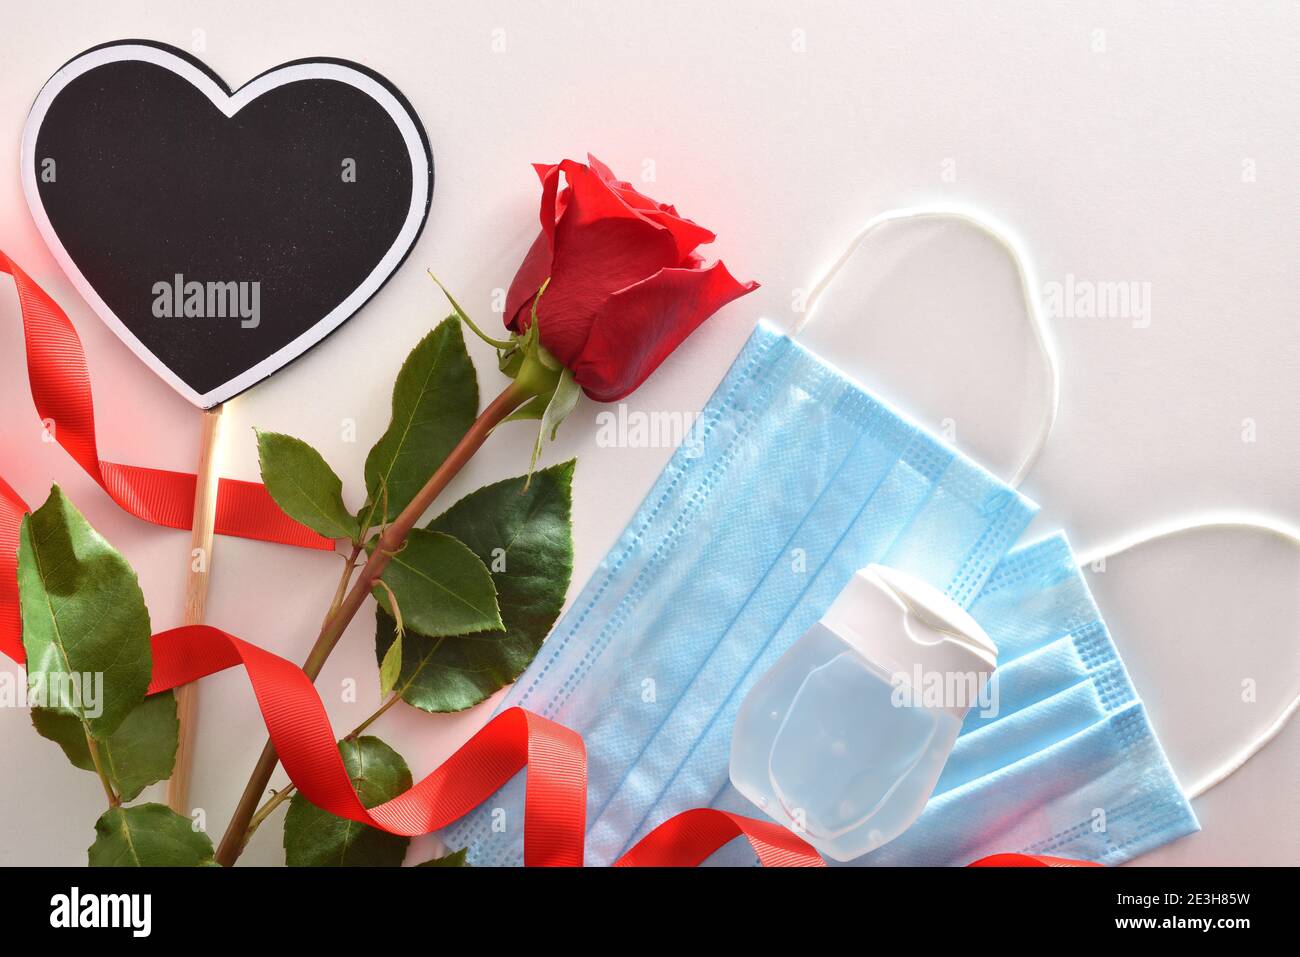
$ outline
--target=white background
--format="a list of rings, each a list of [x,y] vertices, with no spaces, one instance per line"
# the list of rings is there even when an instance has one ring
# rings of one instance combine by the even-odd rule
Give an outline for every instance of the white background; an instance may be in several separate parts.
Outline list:
[[[73,54],[106,40],[138,36],[192,48],[233,86],[282,61],[314,55],[351,58],[385,73],[414,102],[432,141],[438,177],[430,221],[408,264],[361,313],[319,349],[227,408],[224,474],[257,478],[251,425],[294,433],[321,448],[357,504],[363,456],[387,422],[390,382],[406,352],[446,309],[423,272],[431,265],[478,317],[490,319],[492,290],[506,285],[536,231],[537,182],[527,163],[595,153],[645,190],[719,232],[716,254],[763,288],[721,312],[628,401],[632,409],[698,410],[760,315],[791,326],[792,304],[867,217],[891,206],[950,200],[978,208],[1010,225],[1030,251],[1041,280],[1150,283],[1150,325],[1122,317],[1052,321],[1064,377],[1061,416],[1046,454],[1023,488],[1045,506],[1030,535],[1061,527],[1085,550],[1151,521],[1226,506],[1299,520],[1300,294],[1297,290],[1300,12],[1293,6],[774,3],[304,3],[8,3],[0,43],[0,138],[15,163],[0,181],[0,245],[65,306],[81,334],[92,370],[101,452],[114,461],[193,470],[199,415],[138,363],[76,296],[42,247],[21,196],[16,161],[24,114],[44,79]],[[964,228],[894,227],[863,250],[826,298],[808,341],[933,428],[954,430],[957,444],[1003,475],[1010,474],[1042,410],[1043,383],[1008,261]],[[1141,549],[1091,577],[1100,604],[1181,779],[1195,782],[1261,730],[1300,687],[1300,558],[1293,547],[1252,534],[1202,533]],[[0,288],[0,472],[34,505],[56,480],[139,571],[156,630],[180,623],[189,535],[139,523],[115,507],[57,445],[43,443],[27,388],[17,303],[5,278]],[[0,708],[0,863],[82,863],[103,798],[98,785],[31,730],[25,711]],[[1300,725],[1294,724],[1235,776],[1194,804],[1205,830],[1142,858],[1141,863],[1300,863]],[[298,661],[306,654],[336,581],[338,558],[223,537],[216,550],[208,621]],[[577,456],[574,595],[656,477],[671,450],[597,448],[593,404],[583,403],[544,458]],[[192,794],[219,835],[265,736],[244,676],[235,670],[203,682],[201,735]],[[318,682],[340,734],[374,709],[378,695],[369,615],[362,612]],[[404,753],[417,777],[431,769],[490,714],[487,706],[449,717],[394,709],[374,729]],[[445,498],[524,469],[530,427],[516,423],[495,436]],[[282,862],[278,816],[257,835],[246,862]],[[502,384],[488,349],[473,346],[485,399]],[[356,704],[339,700],[347,678],[361,688]],[[1257,702],[1242,703],[1244,681],[1256,682]],[[356,420],[358,441],[342,441],[345,421]]]

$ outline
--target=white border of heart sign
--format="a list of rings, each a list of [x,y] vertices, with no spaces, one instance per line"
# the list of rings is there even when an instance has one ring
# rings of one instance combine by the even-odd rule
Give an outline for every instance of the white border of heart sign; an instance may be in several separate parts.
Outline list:
[[[361,68],[330,60],[302,61],[275,67],[232,92],[193,61],[162,47],[135,40],[90,49],[62,66],[42,88],[33,105],[24,128],[21,151],[23,189],[34,220],[48,248],[81,296],[132,351],[180,394],[200,408],[210,408],[256,384],[311,348],[361,308],[399,267],[420,234],[430,202],[432,174],[431,161],[423,135],[411,110],[387,87]],[[265,359],[207,393],[199,394],[176,375],[137,338],[95,291],[66,251],[43,208],[36,178],[35,147],[38,133],[51,103],[71,81],[91,70],[112,62],[145,61],[173,72],[204,93],[228,118],[269,90],[301,80],[324,79],[342,82],[367,94],[390,115],[411,155],[412,191],[409,211],[393,244],[356,289],[305,332]]]

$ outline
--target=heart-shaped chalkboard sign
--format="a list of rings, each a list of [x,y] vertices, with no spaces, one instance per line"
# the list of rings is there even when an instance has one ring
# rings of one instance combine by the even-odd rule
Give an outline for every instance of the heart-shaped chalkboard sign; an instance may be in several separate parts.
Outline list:
[[[132,39],[91,48],[62,66],[43,87],[30,112],[22,143],[22,179],[29,206],[45,241],[82,296],[140,358],[191,402],[208,409],[260,381],[315,345],[357,311],[389,278],[413,247],[427,218],[433,183],[432,157],[423,127],[407,100],[383,77],[360,65],[335,59],[301,60],[275,67],[233,92],[207,66],[178,48]]]

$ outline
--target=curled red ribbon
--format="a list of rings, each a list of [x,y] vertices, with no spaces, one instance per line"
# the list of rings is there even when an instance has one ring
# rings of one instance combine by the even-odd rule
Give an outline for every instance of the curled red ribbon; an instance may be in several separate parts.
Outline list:
[[[513,707],[499,714],[434,771],[401,795],[366,810],[346,774],[325,709],[310,679],[292,662],[210,626],[185,626],[153,636],[153,678],[148,692],[162,691],[239,664],[245,668],[271,738],[286,772],[307,800],[334,814],[399,835],[416,836],[439,830],[470,812],[526,766],[524,856],[526,866],[582,866],[586,810],[586,761],[583,741],[574,731],[525,710]],[[810,846],[777,824],[699,808],[679,815],[651,833],[616,864],[620,866],[694,866],[733,838],[744,834],[766,866],[821,866],[823,862]]]

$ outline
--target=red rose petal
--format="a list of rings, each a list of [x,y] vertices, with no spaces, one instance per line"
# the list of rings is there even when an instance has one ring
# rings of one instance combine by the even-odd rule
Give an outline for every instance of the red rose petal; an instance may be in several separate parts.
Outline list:
[[[542,182],[542,195],[539,212],[539,216],[542,232],[549,242],[553,244],[555,227],[563,208],[557,208],[557,193],[561,169],[559,164],[544,168],[539,164],[533,164]]]
[[[617,178],[610,168],[588,151],[587,157],[590,168],[604,181],[611,184],[618,184]]]
[[[524,332],[531,316],[531,304],[542,284],[551,273],[552,263],[551,244],[545,232],[539,234],[527,253],[512,282],[507,295],[504,319],[506,327],[516,332]]]
[[[570,193],[569,206],[564,212],[566,217],[575,206],[580,209],[579,218],[586,222],[608,218],[642,219],[641,213],[629,204],[590,167],[572,160],[565,160],[559,166],[565,174]]]
[[[562,362],[570,367],[582,351],[595,318],[613,294],[676,264],[676,249],[671,233],[640,218],[603,218],[592,220],[582,215],[583,195],[575,191],[571,208],[557,225],[550,284],[538,307],[542,343]],[[525,330],[529,321],[521,316],[517,326]]]
[[[580,355],[573,361],[561,359],[574,371],[576,380],[595,401],[610,402],[623,398],[640,385],[695,329],[725,304],[757,288],[757,283],[739,283],[720,261],[707,269],[664,268],[654,275],[611,296],[598,313]],[[543,338],[547,328],[544,319]]]
[[[680,259],[683,263],[698,246],[712,242],[716,237],[713,232],[689,220],[663,210],[656,210],[644,213],[647,217],[667,228],[674,235]]]
[[[630,182],[618,180],[610,168],[589,153],[588,160],[591,168],[603,182],[617,194],[622,200],[652,221],[667,228],[672,233],[677,244],[681,266],[691,251],[700,245],[712,242],[716,237],[713,232],[679,215],[673,205],[659,203],[636,189]]]

